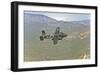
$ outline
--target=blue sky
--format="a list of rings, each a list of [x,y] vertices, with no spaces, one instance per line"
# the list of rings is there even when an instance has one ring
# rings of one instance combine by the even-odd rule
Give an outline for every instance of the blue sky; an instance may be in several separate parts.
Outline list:
[[[52,18],[60,21],[60,20],[67,21],[77,21],[86,20],[90,20],[90,14],[86,13],[69,13],[65,12],[67,13],[61,12],[52,12],[38,11],[25,11],[25,13],[34,14],[40,14],[45,15]]]

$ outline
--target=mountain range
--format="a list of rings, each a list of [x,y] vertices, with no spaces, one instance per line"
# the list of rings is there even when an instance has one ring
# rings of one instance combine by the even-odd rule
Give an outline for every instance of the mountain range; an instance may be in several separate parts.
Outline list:
[[[88,20],[74,21],[62,21],[64,20],[59,21],[53,18],[49,17],[45,15],[39,14],[33,14],[25,13],[24,16],[24,29],[25,39],[27,39],[27,38],[31,40],[34,36],[34,38],[37,37],[35,38],[39,37],[40,33],[41,35],[41,30],[45,30],[46,32],[51,34],[55,32],[57,26],[58,28],[58,26],[62,29],[60,30],[67,33],[72,32],[84,32],[89,30],[90,28],[90,20],[86,19]]]

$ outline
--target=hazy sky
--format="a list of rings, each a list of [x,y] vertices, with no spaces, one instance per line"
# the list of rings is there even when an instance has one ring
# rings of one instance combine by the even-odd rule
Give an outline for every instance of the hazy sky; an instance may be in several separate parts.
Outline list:
[[[71,13],[57,12],[51,12],[37,11],[25,11],[25,13],[36,14],[40,14],[45,15],[49,17],[53,18],[57,20],[70,21],[76,21],[85,20],[89,20],[90,18],[90,14],[84,13]]]

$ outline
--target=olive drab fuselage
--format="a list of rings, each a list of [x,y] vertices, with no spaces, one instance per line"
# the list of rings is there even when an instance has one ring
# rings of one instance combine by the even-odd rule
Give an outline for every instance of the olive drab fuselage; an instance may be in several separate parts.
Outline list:
[[[60,32],[60,27],[57,27],[56,30],[53,35],[47,35],[45,31],[45,30],[40,31],[42,32],[42,33],[40,37],[40,40],[43,41],[45,39],[49,39],[53,40],[53,43],[54,45],[58,43],[58,40],[62,40],[63,38],[68,36],[68,35],[62,32]]]

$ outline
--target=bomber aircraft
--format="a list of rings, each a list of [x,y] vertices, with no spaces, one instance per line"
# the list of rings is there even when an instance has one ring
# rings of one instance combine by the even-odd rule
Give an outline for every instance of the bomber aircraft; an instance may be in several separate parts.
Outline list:
[[[57,27],[53,35],[47,35],[45,31],[45,30],[40,31],[43,33],[40,35],[40,40],[43,41],[45,39],[49,39],[53,40],[53,44],[56,45],[58,42],[58,40],[62,40],[63,38],[68,36],[68,35],[60,31],[60,27]]]

